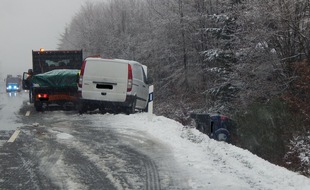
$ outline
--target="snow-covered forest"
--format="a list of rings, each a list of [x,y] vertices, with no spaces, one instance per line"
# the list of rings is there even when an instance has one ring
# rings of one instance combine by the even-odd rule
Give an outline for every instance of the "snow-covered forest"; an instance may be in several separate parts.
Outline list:
[[[310,129],[310,67],[309,63],[310,53],[310,0],[190,0],[110,0],[99,3],[86,3],[75,16],[60,37],[59,49],[83,49],[85,56],[98,55],[107,58],[118,58],[135,60],[149,66],[149,75],[153,78],[155,91],[154,105],[156,114],[163,115],[179,121],[186,125],[193,125],[189,116],[190,112],[220,112],[231,117],[237,122],[240,139],[238,146],[246,149],[271,162],[301,173],[310,177]]]

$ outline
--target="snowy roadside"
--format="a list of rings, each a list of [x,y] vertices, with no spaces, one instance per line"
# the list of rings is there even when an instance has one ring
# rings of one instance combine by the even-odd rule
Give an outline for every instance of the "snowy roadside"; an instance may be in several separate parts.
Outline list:
[[[101,127],[100,123],[108,121],[116,126],[116,130],[133,129],[132,132],[139,131],[146,132],[158,140],[170,147],[179,165],[183,167],[183,175],[188,176],[187,182],[192,189],[230,189],[234,190],[247,189],[280,189],[289,190],[293,189],[304,190],[310,189],[310,179],[306,177],[290,171],[285,168],[274,165],[254,155],[248,151],[226,143],[213,140],[195,129],[185,127],[179,123],[170,119],[160,116],[153,115],[151,119],[147,113],[139,113],[134,115],[112,115],[108,114],[104,115],[87,115],[87,117],[91,117],[97,127]],[[126,130],[127,133],[132,130]]]

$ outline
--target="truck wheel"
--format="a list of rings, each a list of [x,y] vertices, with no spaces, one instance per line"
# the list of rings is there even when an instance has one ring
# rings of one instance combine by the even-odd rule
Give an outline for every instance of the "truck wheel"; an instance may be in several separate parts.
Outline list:
[[[38,111],[39,113],[39,111],[43,111],[43,104],[39,101],[35,101],[34,104],[34,106],[37,112]]]

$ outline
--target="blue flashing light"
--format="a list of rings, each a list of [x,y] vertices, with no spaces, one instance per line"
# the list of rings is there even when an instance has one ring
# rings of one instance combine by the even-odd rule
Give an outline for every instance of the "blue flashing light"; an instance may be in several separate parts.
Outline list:
[[[8,90],[19,90],[19,87],[15,84],[10,84],[5,88]]]

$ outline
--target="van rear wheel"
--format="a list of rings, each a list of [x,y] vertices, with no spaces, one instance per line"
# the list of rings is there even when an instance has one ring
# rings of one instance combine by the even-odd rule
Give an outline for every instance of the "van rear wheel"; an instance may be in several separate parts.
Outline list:
[[[135,112],[136,103],[136,99],[135,97],[130,107],[128,107],[126,111],[127,115],[132,114],[136,113]]]

